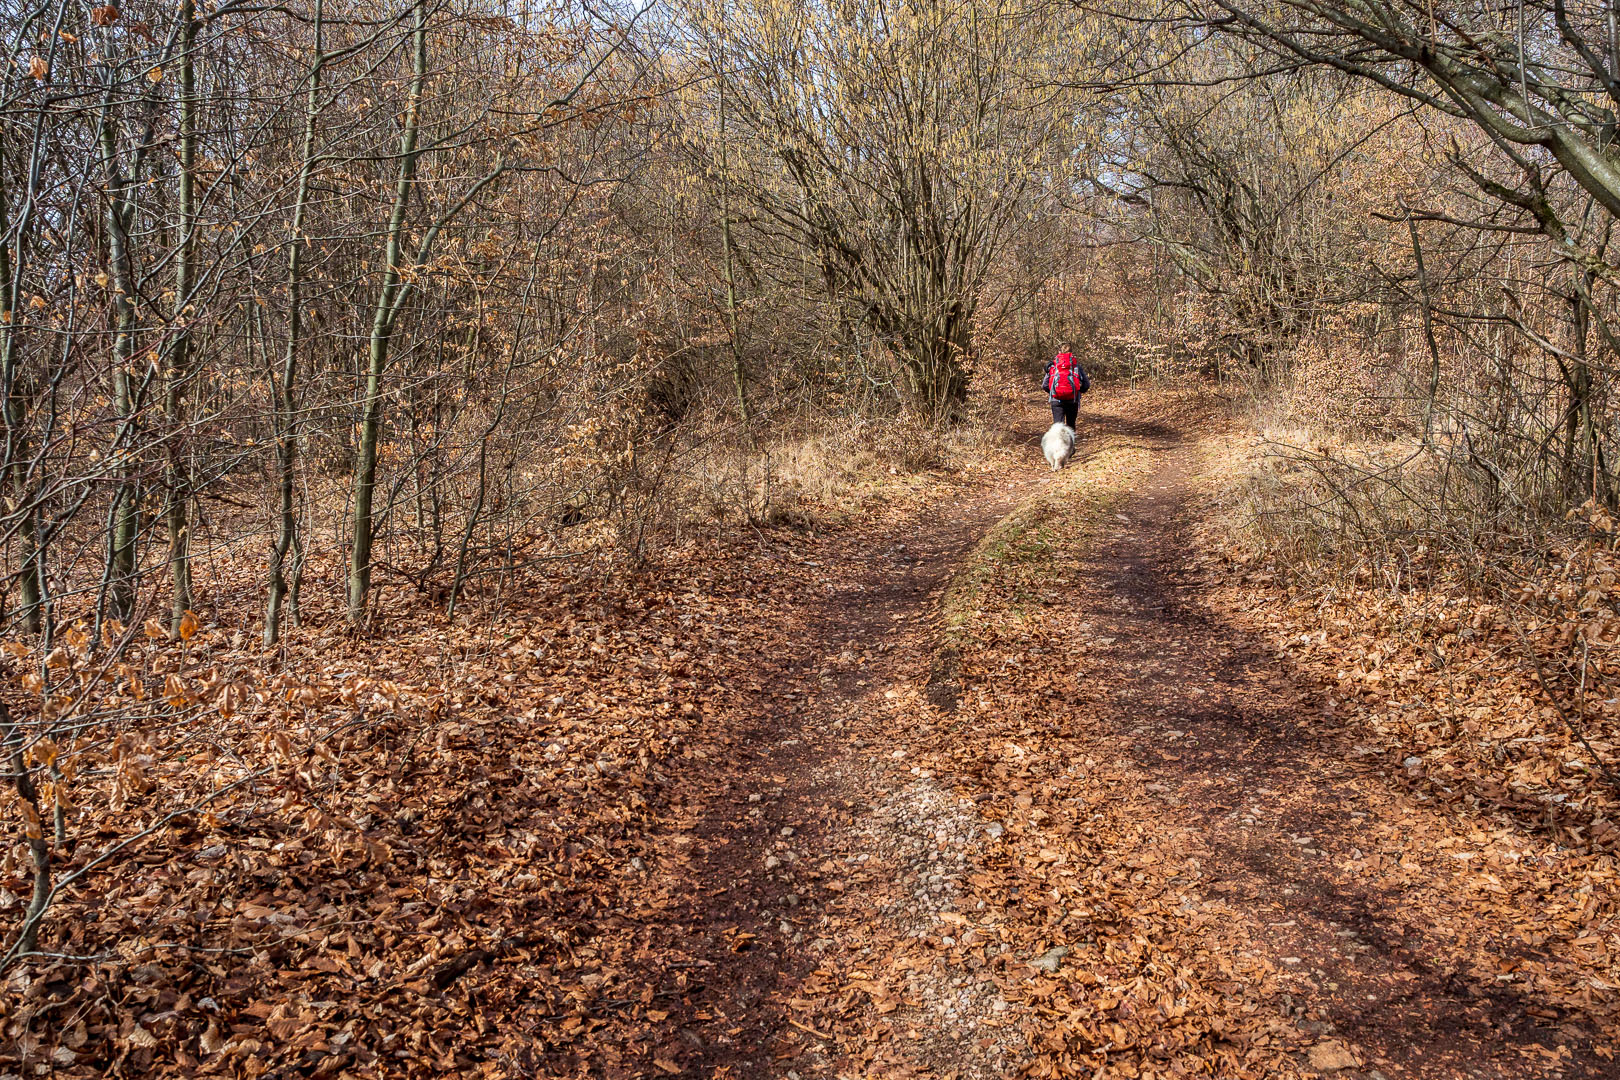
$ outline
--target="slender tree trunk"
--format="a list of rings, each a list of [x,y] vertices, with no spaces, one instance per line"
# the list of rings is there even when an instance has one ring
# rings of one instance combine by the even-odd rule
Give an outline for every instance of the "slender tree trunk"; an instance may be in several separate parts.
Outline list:
[[[720,179],[721,231],[729,345],[732,359],[732,374],[740,421],[752,432],[751,417],[746,391],[746,373],[739,341],[731,220],[729,200],[729,166],[726,124],[725,79],[719,83],[719,122],[718,127],[721,175]]]
[[[115,324],[111,376],[114,406],[119,421],[112,449],[115,483],[105,586],[108,591],[114,616],[128,620],[135,608],[136,543],[138,532],[138,474],[132,455],[138,398],[131,369],[138,316],[134,301],[135,282],[129,230],[135,213],[129,200],[128,179],[118,175],[111,102],[105,103],[100,134],[109,187],[107,226]]]
[[[112,615],[121,620],[128,620],[134,613],[136,597],[136,545],[139,528],[139,481],[135,465],[129,458],[135,420],[135,396],[130,374],[124,366],[128,363],[127,355],[115,346],[114,363],[120,365],[113,373],[115,409],[121,421],[114,452],[119,458],[114,496],[115,507],[112,520],[107,579]],[[120,315],[117,339],[124,342],[132,335],[134,318],[132,314],[127,317]]]
[[[292,219],[288,259],[288,317],[287,338],[278,385],[273,388],[278,500],[278,533],[271,555],[264,639],[266,645],[275,645],[279,639],[284,602],[289,602],[295,624],[298,616],[296,586],[289,588],[286,572],[288,555],[301,550],[295,501],[295,473],[297,446],[296,387],[299,353],[302,346],[302,260],[305,244],[303,232],[314,165],[314,143],[319,110],[319,95],[325,59],[323,48],[323,3],[317,0],[314,9],[315,56],[310,70],[300,171]]]
[[[1422,428],[1422,441],[1427,446],[1432,442],[1434,412],[1437,400],[1441,370],[1440,354],[1435,336],[1428,280],[1418,232],[1409,208],[1406,215],[1414,256],[1419,288],[1419,296],[1424,336],[1430,358],[1430,377],[1424,404]]]
[[[501,391],[495,410],[480,439],[478,462],[478,486],[474,505],[470,512],[460,540],[447,609],[447,617],[454,618],[460,594],[465,584],[471,541],[487,500],[487,463],[489,442],[503,420],[509,393],[516,350],[509,357],[503,379]]]
[[[401,140],[400,170],[386,237],[386,263],[377,301],[370,338],[355,487],[354,520],[348,586],[348,619],[355,626],[365,621],[369,598],[373,536],[373,500],[382,412],[382,379],[385,372],[397,308],[394,302],[399,285],[403,225],[415,175],[422,94],[427,64],[427,0],[415,0],[413,11],[413,71]]]
[[[1572,495],[1589,481],[1590,495],[1607,499],[1599,484],[1599,445],[1593,413],[1593,381],[1588,360],[1588,345],[1590,314],[1586,299],[1586,289],[1580,289],[1571,297],[1573,321],[1573,363],[1563,369],[1571,403],[1567,412],[1563,469],[1567,491]]]
[[[4,701],[0,702],[0,743],[5,750],[13,784],[21,803],[24,820],[24,831],[33,866],[32,894],[21,925],[18,941],[11,950],[11,955],[37,952],[39,927],[51,894],[51,855],[44,833],[39,792],[33,782],[31,770],[24,759],[24,738]]]
[[[486,430],[480,442],[478,460],[478,481],[477,494],[460,539],[447,609],[447,618],[454,618],[461,590],[464,586],[471,541],[487,498],[487,456],[489,439],[494,425]]]
[[[23,243],[28,230],[30,199],[15,229],[15,251],[0,243],[0,309],[6,316],[0,319],[0,391],[6,435],[6,474],[16,512],[22,515],[19,524],[19,613],[26,633],[39,633],[42,627],[41,580],[36,511],[29,476],[29,441],[25,427],[26,411],[20,379],[19,352],[21,282],[24,254]],[[6,190],[0,185],[0,224],[10,224],[10,208]]]
[[[193,0],[181,0],[179,16],[182,23],[179,74],[179,135],[178,246],[175,262],[175,338],[169,350],[165,374],[164,412],[168,433],[165,460],[166,523],[170,548],[169,561],[172,591],[170,637],[178,637],[183,616],[192,605],[188,509],[190,490],[183,431],[186,422],[185,385],[189,375],[191,293],[195,286],[195,169],[197,144],[195,74],[196,20]]]

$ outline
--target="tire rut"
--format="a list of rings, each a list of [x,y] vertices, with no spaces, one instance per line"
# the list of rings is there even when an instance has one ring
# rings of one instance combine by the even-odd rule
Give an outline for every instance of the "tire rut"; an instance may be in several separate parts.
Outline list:
[[[754,701],[741,739],[717,750],[709,766],[679,778],[669,801],[681,809],[659,841],[684,899],[649,929],[649,955],[677,955],[661,980],[672,988],[666,1041],[647,1049],[648,1075],[680,1073],[717,1077],[811,1076],[833,1067],[832,1038],[802,1020],[815,1014],[795,1007],[795,993],[837,940],[827,936],[828,913],[851,889],[872,906],[872,925],[898,935],[908,932],[898,911],[912,870],[900,853],[934,841],[934,827],[904,812],[909,802],[922,799],[942,822],[952,818],[954,797],[916,781],[883,738],[864,724],[863,706],[905,680],[924,682],[941,671],[935,650],[937,601],[955,569],[985,533],[1045,478],[1033,473],[959,492],[890,526],[817,543],[811,547],[818,562],[841,568],[841,583],[803,615],[803,629],[783,628],[781,657],[771,658],[767,692]],[[1020,431],[1016,438],[1036,444],[1040,433]]]
[[[1201,578],[1189,563],[1194,449],[1172,432],[1147,433],[1161,463],[1119,513],[1123,527],[1097,549],[1083,576],[1092,581],[1085,614],[1103,643],[1093,655],[1105,676],[1089,695],[1105,740],[1130,760],[1159,805],[1156,816],[1191,834],[1207,887],[1249,911],[1253,947],[1277,962],[1291,991],[1283,1004],[1303,1030],[1348,1049],[1332,1070],[1339,1076],[1520,1077],[1534,1075],[1608,1077],[1615,1067],[1592,1054],[1593,1032],[1505,985],[1481,980],[1403,896],[1352,870],[1375,828],[1437,813],[1420,795],[1394,788],[1371,766],[1359,764],[1351,729],[1319,694],[1294,682],[1279,660],[1201,601]]]

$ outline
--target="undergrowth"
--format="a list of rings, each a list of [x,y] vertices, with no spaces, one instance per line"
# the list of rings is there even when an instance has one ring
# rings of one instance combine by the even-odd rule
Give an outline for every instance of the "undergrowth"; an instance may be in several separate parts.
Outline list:
[[[677,540],[723,527],[742,525],[812,528],[856,521],[877,506],[919,494],[942,472],[970,472],[986,468],[989,457],[1018,451],[1018,443],[1007,432],[1027,390],[1008,383],[988,383],[974,391],[965,421],[948,425],[904,414],[852,413],[841,416],[812,415],[772,418],[757,424],[754,442],[731,436],[690,455],[660,505],[675,512],[665,524],[669,536]]]
[[[1214,554],[1228,603],[1245,610],[1303,670],[1322,680],[1370,734],[1397,748],[1406,771],[1440,798],[1540,821],[1573,849],[1612,850],[1620,835],[1612,820],[1620,811],[1620,572],[1614,523],[1593,505],[1559,519],[1505,499],[1479,469],[1461,468],[1441,440],[1365,440],[1297,426],[1207,439],[1213,492],[1204,545]]]

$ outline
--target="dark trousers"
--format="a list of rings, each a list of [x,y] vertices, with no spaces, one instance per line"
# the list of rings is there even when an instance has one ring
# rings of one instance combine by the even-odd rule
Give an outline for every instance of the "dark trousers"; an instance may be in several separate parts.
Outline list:
[[[1066,401],[1054,398],[1050,399],[1051,410],[1054,423],[1063,423],[1072,428],[1075,427],[1079,403],[1078,395],[1072,400]]]

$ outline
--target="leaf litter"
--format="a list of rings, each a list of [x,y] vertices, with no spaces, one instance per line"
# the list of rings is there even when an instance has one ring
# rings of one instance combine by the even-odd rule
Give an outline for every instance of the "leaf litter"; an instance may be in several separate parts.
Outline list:
[[[1124,396],[1121,410],[1092,414],[1079,464],[1047,483],[1014,445],[863,522],[809,535],[784,531],[665,553],[634,582],[594,564],[538,581],[481,626],[423,619],[386,646],[305,630],[274,664],[202,627],[187,654],[130,674],[143,693],[217,702],[226,683],[234,723],[209,727],[210,753],[190,768],[158,769],[178,728],[139,732],[79,812],[76,837],[118,833],[115,805],[152,819],[276,741],[276,770],[87,874],[53,906],[40,959],[13,966],[0,1005],[13,1075],[603,1076],[1185,1076],[1605,1075],[1616,1031],[1613,857],[1590,826],[1600,796],[1582,786],[1583,841],[1446,794],[1457,778],[1389,718],[1417,713],[1318,679],[1332,659],[1257,645],[1300,638],[1299,604],[1221,564],[1192,560],[1182,515],[1206,461],[1170,434],[1178,422],[1211,420],[1196,395]],[[16,919],[22,883],[15,860],[3,870],[0,918]]]

